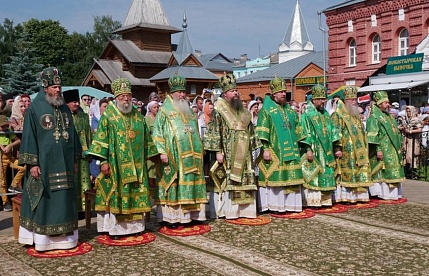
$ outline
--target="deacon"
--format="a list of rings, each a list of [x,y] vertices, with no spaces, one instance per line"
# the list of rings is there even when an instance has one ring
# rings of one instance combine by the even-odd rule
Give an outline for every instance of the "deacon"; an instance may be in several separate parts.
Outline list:
[[[132,97],[131,84],[127,78],[119,78],[112,82],[111,87],[114,94],[115,102],[110,102],[100,119],[98,129],[94,136],[89,152],[93,157],[100,160],[100,174],[96,179],[96,197],[95,208],[97,212],[97,226],[98,232],[107,232],[112,239],[119,239],[123,236],[134,234],[138,235],[145,230],[144,214],[151,211],[149,196],[148,176],[146,162],[148,158],[157,155],[156,149],[143,116],[133,106],[131,101]]]
[[[155,144],[160,155],[161,162],[158,166],[157,171],[159,172],[155,194],[155,204],[157,204],[157,213],[158,221],[166,223],[166,226],[172,229],[176,228],[181,224],[186,224],[192,221],[197,222],[205,221],[205,203],[207,203],[207,199],[205,179],[203,169],[203,155],[204,151],[199,134],[197,116],[190,108],[186,98],[186,79],[180,76],[176,75],[169,79],[168,83],[171,95],[167,95],[162,106],[156,116],[153,131],[153,136]]]
[[[398,128],[397,123],[389,113],[389,109],[390,105],[387,93],[384,91],[377,91],[373,97],[375,104],[372,105],[372,111],[370,116],[367,121],[367,130],[369,146],[369,154],[373,186],[370,187],[370,195],[378,197],[387,200],[397,200],[402,198],[402,182],[405,178],[404,169],[402,163],[402,152],[401,147],[403,138]]]
[[[372,186],[371,179],[371,172],[368,155],[368,141],[364,125],[360,117],[360,111],[357,105],[357,88],[354,86],[346,86],[344,89],[344,102],[338,100],[336,109],[331,116],[335,126],[340,136],[340,140],[336,143],[335,148],[337,159],[339,167],[337,171],[339,178],[339,183],[333,199],[337,202],[355,203],[360,202],[368,202],[369,198],[368,187]],[[338,150],[342,154],[337,154]]]
[[[336,164],[335,156],[341,157],[341,151],[336,152],[334,157],[333,143],[340,139],[338,133],[335,129],[328,111],[325,110],[326,92],[326,88],[321,85],[316,85],[311,88],[312,94],[311,100],[309,100],[305,111],[301,116],[301,121],[304,131],[307,135],[303,143],[305,143],[306,160],[302,162],[302,169],[305,181],[304,188],[304,205],[312,207],[332,206],[332,195],[336,188],[335,172]]]
[[[256,203],[256,193],[257,187],[255,183],[255,175],[254,171],[255,165],[252,156],[252,152],[261,146],[260,140],[257,138],[252,121],[252,117],[246,108],[244,108],[238,93],[235,77],[232,75],[226,75],[221,77],[219,83],[223,91],[222,96],[215,103],[214,110],[206,130],[204,138],[204,144],[205,150],[216,152],[216,162],[211,170],[216,184],[216,190],[211,193],[210,200],[211,216],[224,217],[227,219],[234,219],[242,217],[251,218],[257,218]]]
[[[77,163],[82,155],[82,148],[73,121],[70,111],[64,103],[61,88],[61,72],[56,68],[50,67],[43,70],[40,77],[44,88],[37,96],[25,114],[25,127],[20,148],[19,163],[26,166],[25,179],[20,216],[19,243],[31,245],[34,243],[36,251],[45,251],[59,249],[68,249],[76,247],[78,240],[77,188],[74,179],[77,168]]]
[[[298,115],[286,101],[286,87],[284,79],[276,77],[270,81],[271,95],[265,97],[262,108],[258,114],[257,133],[263,144],[262,151],[262,157],[258,163],[259,169],[259,211],[271,211],[275,213],[294,212],[298,212],[302,211],[302,201],[301,186],[304,182],[300,164],[300,151],[298,143],[303,141],[305,137],[298,119]]]
[[[63,92],[63,96],[66,104],[71,111],[74,125],[79,137],[82,148],[82,157],[78,163],[78,171],[76,176],[77,188],[77,198],[78,218],[83,220],[85,207],[84,193],[86,190],[91,189],[90,173],[89,168],[89,158],[87,155],[89,146],[91,145],[92,137],[92,133],[89,122],[89,117],[87,113],[83,112],[80,108],[79,89],[71,89]]]

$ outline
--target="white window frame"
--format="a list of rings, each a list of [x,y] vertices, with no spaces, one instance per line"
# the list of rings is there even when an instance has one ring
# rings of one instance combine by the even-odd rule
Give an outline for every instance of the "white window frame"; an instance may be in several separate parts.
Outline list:
[[[348,22],[348,32],[353,32],[353,22],[354,21],[350,20]]]
[[[409,33],[407,29],[405,28],[403,28],[400,32],[398,38],[398,55],[401,56],[408,55],[409,51]]]
[[[375,14],[372,14],[371,17],[371,25],[372,27],[376,27],[377,25],[377,18]]]
[[[405,15],[404,8],[403,10],[402,8],[398,10],[398,20],[400,21],[404,21],[405,19]]]
[[[349,43],[349,66],[356,66],[357,54],[357,48],[355,39],[352,39]]]
[[[373,37],[371,45],[372,55],[371,53],[372,59],[372,63],[380,63],[381,61],[381,40],[379,35],[377,34]]]

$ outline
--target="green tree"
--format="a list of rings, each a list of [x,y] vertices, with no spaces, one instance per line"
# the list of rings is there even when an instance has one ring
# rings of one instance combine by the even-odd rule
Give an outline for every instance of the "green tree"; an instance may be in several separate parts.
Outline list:
[[[93,25],[94,33],[93,31],[94,47],[95,45],[94,51],[100,55],[104,48],[107,44],[110,39],[117,39],[121,36],[113,33],[117,29],[121,28],[122,24],[118,21],[114,21],[111,16],[94,16],[94,27]]]
[[[113,21],[111,16],[96,16],[94,19],[94,33],[87,32],[84,34],[79,34],[75,32],[71,34],[65,43],[67,51],[64,61],[64,64],[61,68],[63,72],[63,83],[74,86],[81,85],[86,76],[94,63],[94,59],[99,57],[107,44],[110,38],[118,38],[118,35],[112,35],[113,31],[121,27],[121,23],[118,21]]]
[[[37,58],[39,63],[45,66],[52,65],[50,66],[61,67],[64,61],[67,51],[65,44],[68,38],[67,30],[57,21],[47,20],[40,21],[33,18],[23,23],[24,31],[28,34],[28,38],[34,50],[34,54]]]
[[[21,94],[32,94],[39,91],[41,86],[38,75],[41,71],[43,66],[37,63],[36,58],[33,56],[32,49],[29,44],[25,39],[25,35],[17,41],[17,47],[18,51],[15,56],[10,56],[11,62],[3,65],[5,76],[2,80],[5,84],[3,91],[4,93],[16,95]]]
[[[6,18],[4,21],[3,25],[0,25],[0,79],[4,77],[4,71],[2,65],[11,62],[10,57],[16,54],[17,50],[16,46],[16,42],[18,38],[22,32],[22,27],[19,23],[16,27],[12,21]]]

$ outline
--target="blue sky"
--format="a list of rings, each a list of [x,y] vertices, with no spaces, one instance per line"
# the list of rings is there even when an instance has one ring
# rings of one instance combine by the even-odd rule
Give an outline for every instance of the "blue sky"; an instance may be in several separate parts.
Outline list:
[[[161,0],[163,6],[170,21],[171,25],[181,29],[183,15],[186,11],[188,27],[188,33],[194,50],[201,50],[204,54],[220,52],[231,58],[237,57],[245,53],[252,59],[258,57],[259,53],[263,56],[277,51],[279,45],[282,41],[290,21],[297,0]],[[2,6],[0,10],[1,25],[6,17],[18,24],[32,18],[40,20],[50,19],[59,21],[70,33],[74,32],[83,33],[87,31],[92,31],[94,16],[111,15],[113,19],[123,23],[133,0],[71,0],[65,1],[41,0],[37,1],[29,0],[2,0]],[[318,10],[322,10],[345,1],[343,0],[300,0],[301,9],[304,16],[307,29],[316,51],[322,51],[322,33],[319,29]],[[181,34],[175,34],[172,38],[172,43],[178,43]],[[322,14],[322,21],[324,25],[325,19]]]

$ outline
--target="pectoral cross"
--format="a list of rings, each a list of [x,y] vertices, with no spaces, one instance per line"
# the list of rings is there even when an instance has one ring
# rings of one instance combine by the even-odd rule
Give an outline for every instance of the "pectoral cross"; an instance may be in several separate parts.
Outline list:
[[[55,131],[53,135],[55,138],[57,144],[61,136],[60,132],[57,130],[59,129],[55,130]]]

